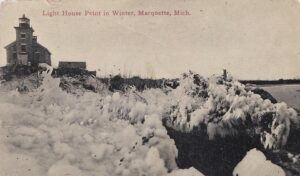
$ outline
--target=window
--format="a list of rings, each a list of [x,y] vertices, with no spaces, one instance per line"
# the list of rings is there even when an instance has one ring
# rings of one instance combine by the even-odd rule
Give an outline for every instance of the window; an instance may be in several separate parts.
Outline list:
[[[21,39],[25,39],[26,38],[26,34],[25,33],[21,33],[20,36]]]
[[[11,47],[12,52],[13,51],[16,51],[16,46],[15,45]]]
[[[26,52],[26,44],[21,44],[21,52]]]

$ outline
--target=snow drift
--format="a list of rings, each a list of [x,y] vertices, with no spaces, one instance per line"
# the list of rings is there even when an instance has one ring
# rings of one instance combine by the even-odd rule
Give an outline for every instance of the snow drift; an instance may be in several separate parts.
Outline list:
[[[1,147],[1,151],[5,151],[3,156],[8,163],[0,166],[0,170],[6,175],[20,174],[25,175],[78,175],[161,175],[181,173],[187,175],[201,174],[192,169],[179,171],[175,161],[177,150],[173,140],[168,137],[160,116],[151,112],[144,103],[135,98],[134,94],[122,95],[118,93],[110,94],[93,93],[87,91],[80,95],[67,93],[60,88],[60,78],[52,79],[51,71],[42,73],[43,81],[41,86],[26,93],[20,93],[15,90],[0,93]],[[17,161],[17,168],[13,167]]]
[[[178,169],[176,162],[178,152],[173,139],[170,138],[164,125],[186,133],[196,130],[206,133],[212,141],[216,136],[227,137],[243,131],[250,135],[259,135],[265,148],[273,149],[283,147],[287,140],[291,123],[295,124],[299,123],[296,112],[285,104],[274,104],[245,89],[244,85],[231,78],[225,80],[215,76],[205,79],[192,72],[183,75],[177,88],[151,89],[139,92],[133,88],[123,92],[110,92],[94,78],[89,78],[86,84],[93,84],[94,91],[88,91],[83,87],[70,87],[75,78],[63,78],[65,92],[61,89],[62,79],[51,77],[51,67],[42,66],[47,70],[38,76],[42,79],[39,87],[30,89],[24,93],[16,90],[5,91],[1,85],[0,99],[1,151],[5,151],[5,160],[12,163],[0,165],[0,170],[6,173],[22,173],[30,175],[46,175],[50,176],[67,174],[74,175],[157,175],[202,175],[193,168],[182,170]],[[18,159],[19,167],[15,168],[10,168]]]
[[[251,176],[255,175],[268,176],[285,176],[285,171],[284,173],[283,169],[278,166],[267,160],[263,153],[255,149],[251,149],[247,154],[242,161],[238,164],[234,170],[233,175],[236,176],[240,175],[241,176]]]

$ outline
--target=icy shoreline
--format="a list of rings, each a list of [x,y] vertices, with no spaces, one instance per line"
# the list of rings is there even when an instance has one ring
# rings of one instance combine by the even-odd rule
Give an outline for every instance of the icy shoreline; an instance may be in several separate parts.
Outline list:
[[[39,87],[31,89],[22,94],[14,90],[0,93],[0,99],[1,141],[1,146],[7,158],[13,162],[16,157],[25,159],[27,164],[21,163],[21,169],[27,169],[28,175],[46,175],[51,176],[56,175],[60,172],[66,172],[76,175],[154,175],[179,174],[189,175],[198,174],[195,169],[179,170],[176,161],[178,157],[178,148],[168,134],[165,125],[181,133],[192,133],[196,131],[203,133],[210,142],[221,138],[234,137],[241,132],[250,137],[259,139],[257,145],[270,150],[283,148],[288,140],[291,124],[298,129],[299,119],[295,111],[283,103],[273,104],[268,100],[264,100],[259,96],[248,90],[241,84],[232,78],[225,80],[220,77],[213,77],[205,79],[192,72],[183,75],[177,88],[149,89],[139,92],[133,88],[123,92],[112,93],[103,85],[99,85],[93,78],[84,84],[96,84],[96,92],[88,91],[83,87],[72,87],[72,84],[67,84],[75,78],[65,78],[66,87],[64,92],[60,87],[61,78],[52,78],[48,71],[48,74],[44,73]],[[13,172],[7,165],[3,165],[2,171]]]

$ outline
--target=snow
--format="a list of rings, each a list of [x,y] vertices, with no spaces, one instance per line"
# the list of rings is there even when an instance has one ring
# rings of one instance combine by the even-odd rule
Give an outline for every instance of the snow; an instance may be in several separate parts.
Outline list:
[[[264,176],[285,176],[285,173],[282,168],[274,164],[270,161],[266,160],[266,158],[262,152],[256,149],[251,149],[242,160],[235,168],[233,172],[233,176],[251,176],[255,175]]]
[[[167,174],[167,176],[204,176],[204,175],[200,173],[195,169],[191,167],[192,168],[186,169],[181,169],[175,170],[171,173]]]
[[[1,139],[1,148],[3,163],[0,167],[4,175],[27,175],[46,175],[50,176],[57,175],[131,175],[164,175],[178,169],[175,161],[177,150],[174,141],[167,135],[167,131],[162,124],[160,113],[154,114],[155,109],[151,109],[149,113],[146,103],[140,101],[133,95],[123,95],[119,93],[106,94],[87,92],[79,96],[62,91],[59,87],[60,79],[51,77],[51,71],[42,73],[43,81],[40,87],[22,95],[15,90],[0,93],[0,101]],[[18,168],[14,167],[17,163]]]
[[[38,75],[42,82],[38,88],[33,87],[24,93],[14,90],[7,90],[8,82],[4,87],[0,86],[0,118],[1,124],[0,142],[2,161],[0,169],[5,175],[27,175],[46,175],[50,176],[57,175],[87,175],[91,176],[100,175],[130,176],[149,175],[192,175],[203,175],[193,168],[185,169],[178,169],[175,159],[178,153],[174,140],[169,137],[163,123],[165,119],[170,127],[185,132],[189,132],[195,129],[200,129],[202,124],[207,126],[207,134],[212,141],[218,135],[223,137],[237,133],[240,126],[256,131],[257,135],[261,135],[263,145],[267,148],[279,148],[285,145],[288,136],[291,123],[298,123],[296,112],[283,103],[273,104],[267,100],[262,100],[260,96],[246,90],[244,86],[233,79],[225,80],[215,76],[207,79],[201,77],[191,72],[183,75],[178,88],[149,89],[138,93],[134,88],[124,92],[109,92],[105,86],[101,86],[93,77],[90,82],[97,84],[98,89],[94,92],[78,87],[67,87],[65,92],[59,86],[63,79],[67,83],[71,81],[76,81],[76,78],[52,78],[51,74],[52,68],[46,65],[41,65],[46,71]],[[262,122],[268,113],[272,114],[271,120],[265,127]]]
[[[47,175],[50,176],[64,176],[68,175],[73,176],[78,176],[83,175],[83,174],[80,169],[77,168],[69,164],[67,161],[63,160],[64,161],[61,161],[57,163],[52,166],[51,167],[48,171]]]
[[[208,137],[212,140],[217,136],[225,137],[229,135],[231,136],[237,134],[241,128],[244,130],[251,130],[257,135],[261,136],[261,141],[265,148],[275,149],[283,147],[286,144],[292,122],[295,126],[299,126],[299,119],[295,110],[289,107],[284,103],[273,104],[268,100],[263,100],[259,95],[247,90],[243,84],[231,77],[226,80],[219,76],[215,76],[205,79],[191,71],[190,73],[183,75],[183,77],[179,82],[179,87],[169,93],[169,100],[172,104],[170,110],[170,115],[168,119],[168,125],[178,130],[188,132],[206,125]]]
[[[9,138],[9,133],[8,135],[6,131],[1,128],[0,131],[1,136],[0,139],[0,155],[2,159],[0,161],[0,175],[3,176],[17,176],[21,175],[28,176],[39,176],[43,174],[43,170],[42,169],[34,158],[28,155],[19,153],[14,153],[9,151],[9,149],[4,143],[5,138]]]

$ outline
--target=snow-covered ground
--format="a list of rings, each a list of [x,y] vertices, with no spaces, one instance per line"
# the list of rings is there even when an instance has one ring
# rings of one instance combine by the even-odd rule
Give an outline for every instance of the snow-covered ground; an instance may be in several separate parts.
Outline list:
[[[163,124],[164,120],[168,126],[177,130],[188,133],[194,130],[205,130],[211,141],[217,136],[224,137],[235,134],[243,130],[251,135],[257,135],[261,137],[261,143],[265,148],[276,149],[283,147],[287,140],[291,123],[300,124],[296,112],[284,103],[273,104],[268,100],[264,100],[258,95],[246,90],[244,86],[232,78],[225,80],[216,76],[206,79],[192,72],[183,75],[178,88],[149,89],[138,93],[134,88],[124,92],[110,92],[103,86],[98,86],[95,92],[85,90],[64,92],[59,86],[62,80],[50,76],[51,72],[45,73],[39,76],[43,78],[38,88],[34,87],[23,93],[15,90],[8,90],[9,83],[2,84],[0,88],[0,149],[1,153],[0,170],[0,176],[28,175],[33,176],[47,175],[52,176],[66,175],[83,176],[128,175],[132,176],[147,175],[189,175],[193,176],[202,174],[193,168],[179,170],[175,161],[178,151],[173,140],[168,136],[167,131]],[[94,84],[97,81],[90,78],[90,82]],[[207,128],[201,129],[204,125]]]
[[[55,176],[61,175],[88,176],[99,175],[103,176],[120,175],[173,175],[203,175],[194,169],[178,170],[175,160],[177,154],[177,150],[173,140],[168,137],[166,129],[162,125],[160,109],[153,106],[146,109],[146,104],[135,98],[134,94],[122,95],[118,93],[105,94],[89,92],[79,95],[67,93],[59,87],[60,79],[54,79],[45,73],[42,85],[38,88],[22,94],[15,90],[0,92],[0,111],[1,128],[0,139],[1,155],[0,176],[16,176],[23,175],[38,176],[42,175]]]
[[[260,176],[285,176],[285,171],[284,173],[283,169],[267,160],[263,153],[255,149],[251,149],[243,159],[236,167],[234,170],[233,175],[236,176],[251,176],[255,175]]]

